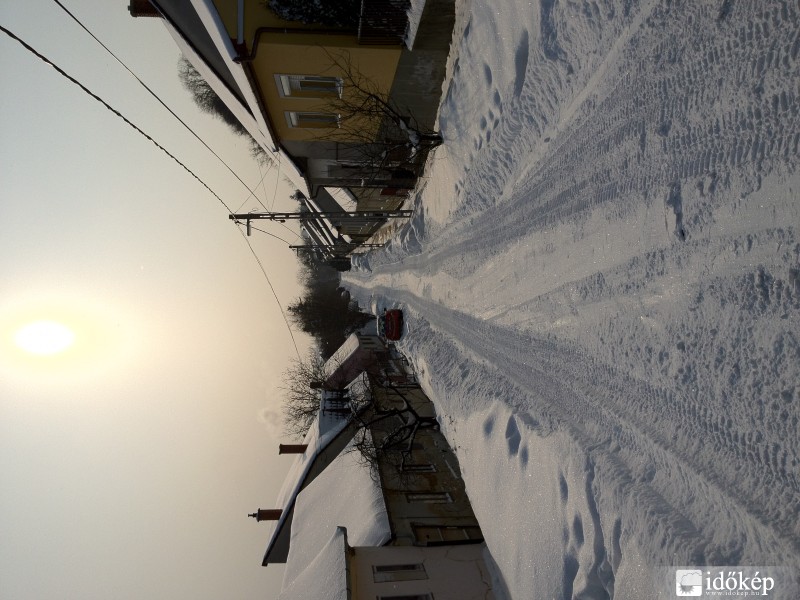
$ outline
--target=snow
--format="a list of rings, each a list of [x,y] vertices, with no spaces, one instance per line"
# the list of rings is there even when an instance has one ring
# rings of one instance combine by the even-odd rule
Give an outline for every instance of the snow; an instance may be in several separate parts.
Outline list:
[[[346,559],[346,534],[342,528],[337,528],[328,541],[323,543],[321,549],[317,548],[312,560],[304,568],[285,588],[280,595],[280,600],[307,600],[312,597],[321,600],[348,600],[346,573],[347,568]]]
[[[319,597],[318,593],[309,593],[315,589],[320,590],[320,579],[330,582],[344,580],[344,560],[343,541],[336,542],[337,526],[346,528],[349,543],[354,546],[380,546],[390,540],[391,534],[388,516],[379,484],[372,478],[370,469],[358,451],[348,446],[315,480],[297,496],[292,527],[290,547],[284,579],[284,594],[280,599],[297,598],[309,599]],[[337,549],[342,562],[336,557]]]
[[[456,35],[438,123],[446,143],[436,150],[415,197],[415,215],[386,248],[358,256],[344,282],[361,305],[401,306],[408,328],[398,348],[411,359],[459,456],[467,487],[495,563],[513,598],[673,598],[663,584],[664,566],[769,565],[789,567],[800,578],[800,175],[797,170],[800,129],[798,6],[788,2],[663,3],[654,1],[540,2],[517,0],[498,10],[492,4],[457,2]],[[800,591],[785,580],[779,597],[800,598]]]
[[[305,452],[297,455],[285,478],[276,500],[276,506],[282,509],[282,513],[278,521],[268,522],[269,532],[268,549],[272,548],[287,520],[301,488],[319,455],[345,428],[350,423],[350,419],[337,414],[321,411],[307,433],[302,443],[307,445]]]
[[[408,27],[405,36],[404,43],[409,50],[413,49],[414,44],[420,21],[426,4],[425,0],[410,0],[407,12],[408,20]]]

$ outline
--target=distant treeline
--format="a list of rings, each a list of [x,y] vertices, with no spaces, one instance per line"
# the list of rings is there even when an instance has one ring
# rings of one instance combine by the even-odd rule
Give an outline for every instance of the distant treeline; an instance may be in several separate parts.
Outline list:
[[[287,307],[291,321],[300,329],[313,337],[316,341],[322,356],[326,359],[336,351],[350,334],[367,324],[375,316],[361,312],[355,303],[350,303],[349,294],[340,288],[340,273],[322,261],[312,251],[299,251],[298,256],[301,265],[299,278],[304,290],[303,295]]]

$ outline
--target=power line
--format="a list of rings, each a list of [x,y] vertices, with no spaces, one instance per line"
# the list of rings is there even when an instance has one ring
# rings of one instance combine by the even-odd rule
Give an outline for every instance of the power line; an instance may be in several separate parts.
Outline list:
[[[286,243],[288,246],[292,243],[272,233],[265,230],[254,227],[251,224],[250,230],[252,230],[260,232],[277,239],[282,242]],[[237,220],[235,223],[237,225],[243,225],[242,221]]]
[[[229,165],[187,124],[148,86],[111,50],[98,38],[94,34],[86,25],[58,0],[52,0],[90,36],[111,56],[154,98],[204,146],[227,168],[230,173],[234,175],[250,193],[255,197],[255,193]]]
[[[257,190],[260,186],[264,193],[264,200],[268,201],[266,188],[264,182],[265,177],[271,170],[271,166],[268,167],[266,172],[263,171],[261,161],[256,161],[261,177],[259,183],[256,187]],[[258,198],[259,204],[265,207],[265,204],[261,202],[260,198]],[[273,203],[274,205],[274,198]]]
[[[302,360],[294,335],[285,312],[278,298],[277,293],[273,286],[268,276],[261,260],[258,256],[249,240],[247,238],[246,233],[237,227],[237,229],[247,244],[250,251],[262,272],[275,298],[288,331],[298,358],[300,360]]]
[[[179,165],[204,187],[219,201],[229,214],[233,214],[231,210],[218,194],[211,189],[206,183],[174,155],[121,113],[96,94],[49,59],[5,27],[0,24],[0,30],[46,64],[52,67],[60,74],[104,106],[108,110],[122,120],[137,132],[147,139]],[[245,240],[269,286],[274,296],[296,351],[299,359],[300,355],[290,324],[270,279],[261,261],[244,233],[237,227],[240,234]]]
[[[230,209],[220,196],[213,191],[206,183],[174,155],[165,148],[149,135],[132,122],[119,111],[113,107],[100,97],[45,56],[40,53],[27,43],[5,27],[0,24],[0,29],[7,35],[19,43],[27,50],[33,54],[38,58],[53,68],[61,75],[77,86],[83,91],[100,103],[108,110],[114,114],[147,139],[171,158],[210,192],[225,208],[227,212],[232,213]]]

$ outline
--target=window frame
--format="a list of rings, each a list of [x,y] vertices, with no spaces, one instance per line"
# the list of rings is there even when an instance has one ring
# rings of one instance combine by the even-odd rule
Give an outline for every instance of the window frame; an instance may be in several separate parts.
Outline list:
[[[408,563],[404,564],[378,565],[372,565],[373,583],[384,583],[406,581],[427,580],[428,576],[423,563]]]
[[[484,540],[481,529],[478,525],[453,525],[418,523],[412,523],[411,525],[415,541],[415,545],[428,546],[434,546],[479,543]]]
[[[340,121],[341,115],[336,113],[332,113],[317,111],[285,111],[285,115],[288,126],[293,129],[337,129],[341,127]]]
[[[282,98],[314,99],[335,98],[341,98],[344,84],[340,77],[281,73],[274,75],[277,91]]]
[[[435,465],[431,463],[409,463],[401,465],[401,472],[406,473],[434,473],[438,471]]]
[[[406,492],[406,496],[407,502],[412,503],[441,504],[452,503],[453,499],[449,492],[430,491],[428,492]]]

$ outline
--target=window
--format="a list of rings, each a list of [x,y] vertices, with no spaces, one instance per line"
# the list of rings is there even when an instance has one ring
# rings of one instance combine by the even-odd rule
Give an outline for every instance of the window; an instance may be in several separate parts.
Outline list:
[[[316,112],[302,112],[288,111],[286,113],[287,123],[294,128],[339,128],[339,114]]]
[[[373,573],[373,578],[375,583],[417,580],[428,579],[428,577],[423,564],[418,563],[416,564],[382,565],[377,565],[372,567]]]
[[[313,76],[307,75],[290,75],[280,74],[275,76],[276,84],[281,97],[315,98],[341,97],[342,88],[343,84],[341,79],[336,77]]]
[[[455,526],[433,525],[412,524],[415,538],[418,544],[430,546],[461,543],[472,543],[479,542],[483,540],[482,532],[478,526]]]
[[[436,472],[436,467],[432,464],[411,463],[402,465],[402,472]]]
[[[448,492],[413,492],[405,494],[408,502],[427,503],[448,503],[452,502],[452,498]]]

